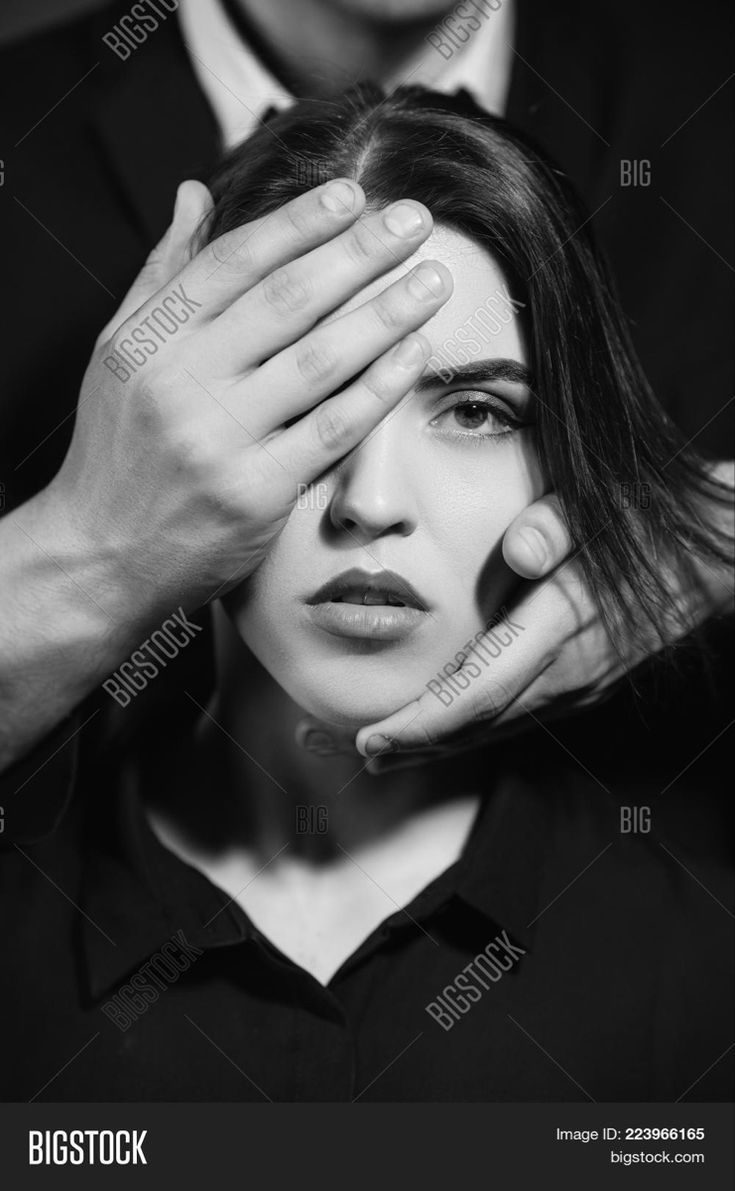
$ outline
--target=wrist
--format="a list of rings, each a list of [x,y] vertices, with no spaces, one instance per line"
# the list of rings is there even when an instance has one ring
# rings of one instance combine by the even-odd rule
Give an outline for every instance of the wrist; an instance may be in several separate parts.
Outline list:
[[[108,659],[112,665],[148,620],[152,610],[145,604],[143,591],[133,592],[125,574],[124,560],[118,553],[86,535],[59,493],[49,486],[4,519],[2,526],[4,545],[3,583],[10,609],[9,623],[19,643],[19,654],[30,648],[54,653],[59,660],[74,651],[81,651],[97,661],[93,669],[104,675]]]

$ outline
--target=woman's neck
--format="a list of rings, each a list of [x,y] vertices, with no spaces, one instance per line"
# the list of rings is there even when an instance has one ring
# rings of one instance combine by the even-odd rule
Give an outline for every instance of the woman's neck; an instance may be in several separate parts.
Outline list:
[[[411,766],[375,776],[367,772],[365,759],[345,741],[347,751],[333,755],[315,755],[297,742],[296,729],[305,712],[293,702],[241,641],[222,609],[215,606],[218,683],[216,693],[198,721],[193,743],[174,794],[162,792],[154,808],[158,821],[166,821],[175,834],[204,856],[212,858],[241,851],[266,861],[288,843],[290,854],[317,865],[327,864],[345,853],[359,852],[409,831],[434,833],[433,822],[450,835],[464,832],[476,803],[461,763],[456,761]]]
[[[325,984],[356,947],[394,911],[410,904],[417,894],[454,863],[463,850],[479,809],[480,795],[463,785],[457,762],[411,768],[376,777],[370,776],[360,755],[312,756],[297,744],[294,731],[303,713],[246,650],[219,606],[215,606],[219,681],[217,695],[200,719],[192,750],[161,786],[163,800],[146,806],[149,822],[162,843],[207,876],[237,903],[275,946]]]

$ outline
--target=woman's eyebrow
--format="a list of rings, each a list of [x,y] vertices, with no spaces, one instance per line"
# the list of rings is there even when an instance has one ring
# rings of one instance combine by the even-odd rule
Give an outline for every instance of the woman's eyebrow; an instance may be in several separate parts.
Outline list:
[[[415,385],[415,392],[419,393],[448,384],[469,386],[482,382],[486,383],[501,380],[533,388],[533,379],[530,370],[518,361],[508,358],[495,358],[476,361],[460,367],[444,366],[438,369],[428,370]]]

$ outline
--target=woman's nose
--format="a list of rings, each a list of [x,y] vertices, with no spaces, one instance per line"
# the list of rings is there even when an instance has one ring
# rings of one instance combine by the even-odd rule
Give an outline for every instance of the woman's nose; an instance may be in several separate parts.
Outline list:
[[[335,473],[336,484],[329,507],[329,518],[334,528],[368,540],[390,533],[406,536],[414,531],[417,522],[413,485],[406,455],[406,436],[401,433],[400,414],[382,423],[340,464]]]

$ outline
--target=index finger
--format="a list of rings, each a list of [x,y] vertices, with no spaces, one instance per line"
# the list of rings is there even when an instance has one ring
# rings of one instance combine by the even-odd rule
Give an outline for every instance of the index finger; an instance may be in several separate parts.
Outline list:
[[[376,756],[382,753],[431,748],[463,729],[488,724],[508,708],[552,662],[556,642],[551,643],[548,630],[549,609],[534,609],[535,615],[523,615],[533,601],[519,602],[511,615],[495,622],[476,638],[462,665],[444,678],[431,677],[420,696],[384,720],[362,728],[355,739],[358,750],[364,756]],[[565,619],[555,592],[550,587],[546,596],[554,606],[552,619],[558,618],[566,633]]]

